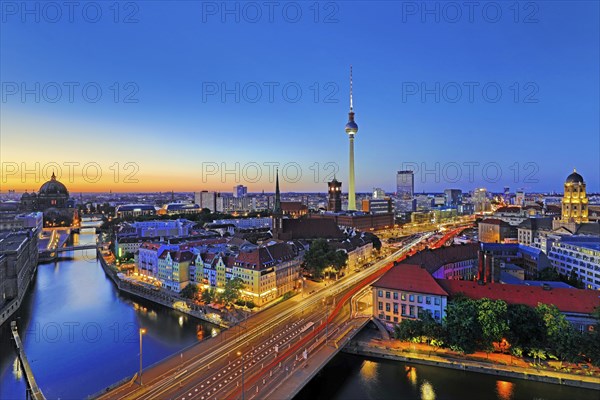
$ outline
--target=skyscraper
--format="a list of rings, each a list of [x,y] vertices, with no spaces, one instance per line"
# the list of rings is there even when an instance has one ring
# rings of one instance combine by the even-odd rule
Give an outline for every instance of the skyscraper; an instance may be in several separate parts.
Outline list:
[[[358,127],[354,119],[353,105],[352,88],[352,65],[350,68],[350,103],[349,120],[345,127],[345,130],[349,138],[349,176],[348,199],[348,206],[347,208],[349,211],[356,210],[355,185],[354,160],[354,136],[358,131]]]
[[[410,170],[403,170],[397,172],[397,195],[399,199],[404,200],[411,200],[414,196],[414,172]]]

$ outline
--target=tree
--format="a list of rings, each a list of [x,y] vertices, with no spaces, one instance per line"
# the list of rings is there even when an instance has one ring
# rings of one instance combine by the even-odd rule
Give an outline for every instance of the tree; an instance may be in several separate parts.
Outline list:
[[[549,305],[541,303],[538,303],[536,310],[544,324],[546,331],[546,341],[548,345],[552,346],[558,338],[570,328],[570,324],[562,313],[558,309],[555,305]]]
[[[320,278],[324,269],[328,266],[328,259],[327,255],[329,251],[329,246],[326,240],[322,239],[318,239],[313,241],[309,249],[304,256],[304,261],[305,269],[310,273],[316,278]]]
[[[313,241],[309,249],[304,256],[304,268],[316,278],[320,278],[326,268],[331,267],[338,273],[346,264],[348,256],[346,252],[337,250],[329,245],[327,241],[323,239],[318,239]]]
[[[550,267],[548,267],[538,272],[538,279],[544,281],[560,281],[560,276],[556,268]]]
[[[225,305],[229,305],[234,303],[238,300],[240,295],[240,291],[244,286],[242,278],[235,277],[237,278],[230,279],[226,281],[223,292],[220,295],[220,299]]]
[[[206,303],[204,304],[209,304],[213,302],[216,298],[216,292],[214,288],[210,288],[212,289],[206,289],[202,292],[201,297],[202,302]]]
[[[482,335],[482,330],[477,317],[477,305],[475,301],[467,298],[457,297],[450,301],[447,307],[446,317],[445,321],[447,336],[450,347],[459,351],[467,353],[473,353],[477,348],[478,342]]]
[[[397,339],[405,341],[409,341],[422,336],[423,334],[423,325],[422,321],[413,319],[403,319],[400,323],[394,326],[394,335]]]
[[[534,364],[539,365],[540,365],[541,361],[546,359],[546,353],[543,349],[537,348],[533,348],[529,350],[528,355],[530,355],[534,360]],[[536,364],[536,360],[537,358],[538,362]]]
[[[596,321],[595,325],[593,326],[591,331],[588,331],[583,334],[583,345],[585,349],[583,353],[587,356],[594,365],[600,366],[600,306],[595,308],[594,312],[592,314]]]
[[[482,338],[482,344],[485,349],[490,349],[493,342],[500,342],[506,335],[509,329],[507,318],[507,306],[506,302],[499,300],[494,301],[486,298],[484,298],[477,301],[477,320],[481,326]]]
[[[330,260],[331,264],[338,272],[345,267],[347,262],[348,256],[346,252],[344,251],[332,251],[332,249],[330,249]]]
[[[445,331],[443,326],[434,319],[429,310],[425,310],[419,314],[422,325],[422,335],[427,338],[428,338],[432,343],[435,339],[436,343],[442,343],[445,336]],[[438,347],[442,345],[440,344]]]
[[[556,306],[539,303],[536,309],[542,320],[546,329],[546,344],[550,351],[558,357],[561,361],[568,360],[575,361],[581,349],[580,345],[583,339],[575,330],[573,326],[567,321],[565,316],[560,312]]]
[[[545,329],[539,313],[532,307],[522,304],[508,304],[507,309],[509,330],[508,339],[512,346],[517,346],[523,348],[529,348],[538,346],[544,342],[545,338]]]
[[[192,299],[194,299],[199,290],[196,284],[192,283],[190,283],[185,287],[181,290],[180,295],[185,298]]]

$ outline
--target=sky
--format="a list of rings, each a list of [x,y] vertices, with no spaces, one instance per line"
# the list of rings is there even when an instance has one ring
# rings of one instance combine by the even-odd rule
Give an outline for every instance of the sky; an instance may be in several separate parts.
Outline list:
[[[531,192],[561,191],[565,177],[575,168],[585,178],[589,192],[600,192],[600,42],[600,9],[597,1],[471,2],[372,1],[290,2],[153,1],[123,2],[0,2],[0,80],[2,84],[0,104],[0,192],[35,190],[54,173],[73,192],[195,191],[204,190],[231,191],[236,184],[247,185],[250,192],[273,191],[275,169],[279,167],[282,191],[326,191],[326,182],[335,176],[347,190],[348,164],[348,138],[344,130],[349,107],[349,68],[353,65],[354,109],[359,129],[355,141],[356,189],[363,193],[377,186],[394,193],[397,169],[414,169],[416,191],[442,191],[447,188],[502,190],[506,186]]]

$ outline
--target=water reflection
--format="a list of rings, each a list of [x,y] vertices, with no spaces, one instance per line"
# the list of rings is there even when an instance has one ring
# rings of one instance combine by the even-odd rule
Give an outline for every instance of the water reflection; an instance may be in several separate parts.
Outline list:
[[[511,400],[513,396],[514,387],[514,383],[506,381],[498,380],[496,383],[496,390],[499,400]]]
[[[147,328],[148,334],[144,339],[144,366],[150,365],[198,341],[219,334],[218,327],[144,300],[119,293],[96,261],[93,250],[67,252],[65,257],[54,262],[39,265],[36,278],[20,309],[16,314],[26,353],[31,362],[36,361],[32,366],[37,381],[47,398],[84,398],[127,376],[131,376],[139,367],[139,327]],[[9,330],[3,326],[0,335],[0,399],[19,399],[25,397],[25,386],[20,366],[15,361],[15,353]],[[94,230],[83,230],[77,239],[81,243],[94,243],[95,237]]]
[[[375,380],[377,373],[377,363],[368,360],[363,363],[363,365],[361,369],[361,374],[362,378],[366,381],[371,381]]]
[[[417,371],[415,367],[410,366],[406,366],[405,368],[406,374],[411,384],[416,387],[417,383]]]
[[[532,381],[504,378],[472,372],[421,365],[411,365],[400,362],[362,358],[341,353],[334,357],[326,367],[296,396],[293,400],[313,400],[317,399],[340,400],[392,399],[413,400],[458,400],[469,399],[506,400],[527,399],[562,400],[566,399],[589,400],[598,400],[598,391]]]
[[[433,387],[429,381],[425,380],[422,384],[420,389],[421,395],[421,400],[435,400],[435,392],[433,388]]]
[[[12,368],[13,375],[16,380],[20,380],[23,379],[23,375],[20,362],[19,361],[18,357],[15,357],[14,361],[13,362],[13,370]]]

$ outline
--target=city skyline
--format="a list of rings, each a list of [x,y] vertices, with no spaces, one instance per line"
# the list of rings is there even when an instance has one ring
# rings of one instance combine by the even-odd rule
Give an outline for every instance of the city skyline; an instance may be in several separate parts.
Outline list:
[[[505,186],[530,192],[560,192],[563,179],[575,167],[585,176],[590,192],[599,192],[598,49],[597,3],[585,2],[574,8],[544,2],[529,22],[523,9],[516,22],[512,10],[504,9],[501,20],[493,22],[476,12],[473,23],[464,18],[455,23],[440,15],[440,22],[410,13],[400,5],[388,5],[375,11],[360,3],[352,7],[342,1],[335,10],[323,9],[316,24],[308,7],[297,24],[276,14],[275,22],[250,23],[241,15],[239,24],[230,16],[212,15],[195,2],[175,9],[170,20],[155,24],[163,15],[152,3],[140,3],[135,24],[114,23],[108,8],[100,22],[76,24],[84,35],[73,35],[74,25],[62,20],[57,23],[25,21],[7,14],[1,28],[3,92],[0,154],[3,164],[0,192],[35,190],[52,174],[48,168],[37,181],[31,175],[23,177],[24,170],[57,162],[67,174],[65,163],[77,163],[74,181],[67,181],[74,192],[194,191],[205,190],[230,191],[235,184],[247,185],[254,192],[273,190],[266,163],[290,164],[289,177],[282,176],[283,191],[324,192],[334,173],[348,191],[347,137],[341,127],[346,121],[348,91],[347,72],[350,63],[354,66],[355,95],[359,100],[361,131],[355,142],[356,192],[366,192],[377,186],[393,192],[395,171],[416,165],[415,191],[440,191],[453,187],[467,190],[481,186],[497,192]],[[261,180],[208,177],[203,182],[203,168],[216,163],[220,169],[233,170],[239,161],[239,171],[261,165]],[[81,168],[94,159],[103,173],[96,183],[83,180]],[[586,143],[574,152],[559,152],[562,142],[575,135]],[[73,152],[83,135],[96,138],[93,151]],[[202,22],[183,32],[177,25],[196,16]],[[238,40],[247,33],[257,34],[257,43]],[[221,39],[218,44],[203,39],[209,31]],[[163,67],[186,72],[164,76]],[[393,31],[385,21],[401,18]],[[107,47],[102,44],[117,37],[119,45]],[[263,43],[277,49],[277,61]],[[503,95],[496,101],[492,92],[499,87]],[[20,169],[15,175],[6,169],[16,164]],[[293,172],[299,169],[302,175],[296,183]],[[103,95],[96,101],[94,91],[99,88]],[[240,68],[239,59],[253,59]],[[21,143],[24,136],[37,146]],[[124,182],[129,173],[137,182]],[[169,42],[170,35],[177,35],[178,42]],[[391,40],[398,34],[409,40]],[[294,89],[300,89],[302,96],[294,97]],[[330,24],[322,21],[331,13]],[[555,29],[558,23],[570,29]],[[140,34],[149,40],[138,42]],[[279,35],[270,35],[275,26]]]

